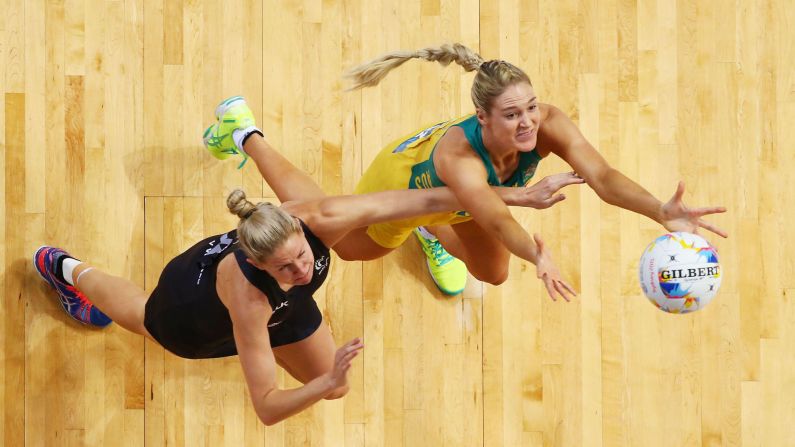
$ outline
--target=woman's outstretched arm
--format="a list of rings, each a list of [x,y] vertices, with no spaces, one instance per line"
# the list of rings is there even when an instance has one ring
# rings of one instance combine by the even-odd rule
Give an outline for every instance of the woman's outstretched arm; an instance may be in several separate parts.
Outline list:
[[[542,154],[552,152],[559,156],[575,170],[597,194],[605,202],[646,216],[662,225],[669,231],[685,231],[696,233],[700,227],[727,238],[727,233],[718,227],[703,220],[706,215],[725,212],[725,207],[715,207],[689,208],[683,202],[684,185],[680,183],[672,198],[668,202],[663,203],[638,184],[619,171],[611,167],[601,155],[584,137],[577,127],[562,111],[551,105],[542,104],[542,124],[539,129],[538,146]]]

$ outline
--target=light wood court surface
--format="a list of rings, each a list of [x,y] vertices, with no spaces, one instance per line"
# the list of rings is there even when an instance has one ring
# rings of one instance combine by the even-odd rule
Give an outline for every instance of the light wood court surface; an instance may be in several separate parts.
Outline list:
[[[4,446],[607,446],[794,446],[795,440],[795,216],[792,200],[795,170],[795,10],[789,1],[542,0],[268,1],[122,0],[0,0],[0,208],[2,317],[0,321],[0,437]],[[663,315],[641,297],[635,267],[643,247],[663,229],[646,219],[601,203],[589,188],[569,189],[567,201],[542,212],[515,210],[522,223],[545,237],[562,269],[582,294],[570,304],[548,300],[531,264],[512,260],[510,280],[499,288],[472,282],[462,296],[445,300],[434,289],[414,240],[380,262],[336,262],[318,301],[339,343],[361,334],[367,345],[351,373],[352,389],[346,399],[322,403],[272,428],[259,423],[250,405],[237,359],[187,362],[115,326],[103,331],[85,329],[66,317],[31,265],[31,255],[40,244],[56,244],[108,271],[152,289],[165,262],[200,238],[233,227],[222,197],[239,184],[252,196],[273,197],[251,163],[239,172],[234,161],[220,162],[205,154],[199,139],[219,99],[243,93],[271,142],[332,194],[350,193],[365,167],[383,145],[418,128],[472,111],[468,90],[472,77],[459,68],[412,61],[390,74],[380,86],[361,92],[345,92],[341,74],[350,67],[392,49],[412,49],[452,41],[461,41],[487,57],[509,59],[529,72],[540,99],[564,109],[613,165],[667,201],[680,178],[686,182],[688,204],[728,206],[730,212],[710,219],[730,232],[729,240],[707,236],[719,248],[726,277],[716,300],[705,310],[689,316]],[[543,161],[537,178],[568,169],[558,160]],[[296,384],[280,371],[284,386]]]

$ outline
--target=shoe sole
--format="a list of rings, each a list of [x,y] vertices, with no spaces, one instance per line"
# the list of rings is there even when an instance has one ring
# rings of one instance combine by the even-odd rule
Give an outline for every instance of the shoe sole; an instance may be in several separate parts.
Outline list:
[[[245,100],[243,96],[237,95],[228,98],[222,101],[218,105],[215,110],[215,115],[217,120],[220,120],[223,115],[228,108],[232,106],[236,101],[242,101],[245,105]]]
[[[218,105],[215,110],[216,119],[220,122],[222,117],[230,108],[240,104],[248,109],[248,106],[243,96],[237,95],[223,100]],[[241,150],[234,153],[219,153],[211,151],[211,154],[218,159],[223,160],[234,154],[238,153],[243,156],[243,160],[240,163],[237,168],[240,169],[245,165],[249,157]],[[206,138],[211,131],[213,125],[212,125],[206,129],[203,137],[204,145],[208,150],[210,149],[206,142]]]

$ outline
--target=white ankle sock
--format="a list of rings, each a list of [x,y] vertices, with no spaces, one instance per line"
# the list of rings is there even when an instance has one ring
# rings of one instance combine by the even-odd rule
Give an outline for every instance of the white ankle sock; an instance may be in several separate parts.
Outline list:
[[[68,258],[63,261],[62,265],[62,269],[64,280],[74,287],[75,283],[73,280],[73,271],[78,265],[83,262],[73,258]]]
[[[263,135],[261,130],[255,126],[250,126],[243,129],[235,129],[233,132],[232,137],[236,147],[241,151],[245,152],[243,148],[243,143],[247,136],[254,132],[257,132],[261,135]]]
[[[418,228],[417,226],[418,231],[424,238],[429,240],[433,240],[437,239],[436,236],[431,233],[423,226],[419,226]]]

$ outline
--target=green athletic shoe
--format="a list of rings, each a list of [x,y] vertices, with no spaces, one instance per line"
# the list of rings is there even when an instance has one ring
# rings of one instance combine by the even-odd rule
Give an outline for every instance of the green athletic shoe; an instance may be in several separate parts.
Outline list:
[[[222,160],[237,154],[241,155],[243,159],[238,168],[242,167],[248,159],[247,154],[234,143],[233,132],[238,129],[245,129],[256,126],[253,114],[242,96],[233,96],[223,101],[216,107],[215,114],[218,122],[208,127],[205,131],[203,137],[204,145],[214,157]]]
[[[467,279],[467,269],[465,264],[460,260],[454,257],[448,253],[437,239],[427,239],[415,228],[414,233],[419,241],[427,259],[427,264],[433,281],[442,292],[448,295],[456,295],[460,293],[464,290]]]

